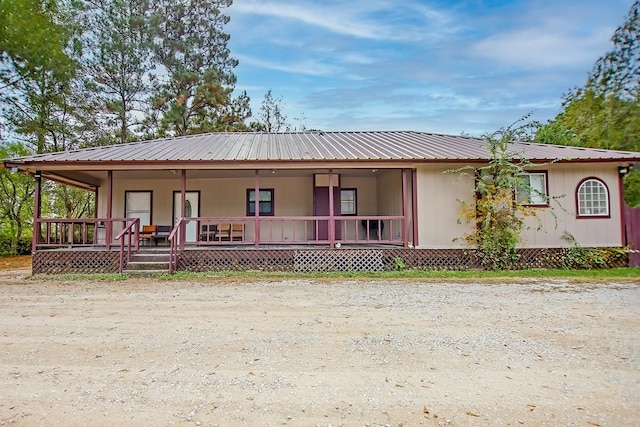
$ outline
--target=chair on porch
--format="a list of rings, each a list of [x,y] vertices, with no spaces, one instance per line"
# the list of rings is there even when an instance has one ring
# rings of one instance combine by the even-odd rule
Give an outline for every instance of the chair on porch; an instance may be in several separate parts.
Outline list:
[[[155,225],[142,225],[142,230],[139,235],[139,241],[142,243],[150,243],[151,240],[155,234],[157,230],[157,226]]]
[[[217,224],[203,224],[201,227],[200,241],[205,241],[205,242],[217,240],[218,228]]]
[[[224,223],[226,224],[221,224],[218,233],[219,239],[226,241],[244,241],[244,223],[238,223],[234,224],[230,223]]]

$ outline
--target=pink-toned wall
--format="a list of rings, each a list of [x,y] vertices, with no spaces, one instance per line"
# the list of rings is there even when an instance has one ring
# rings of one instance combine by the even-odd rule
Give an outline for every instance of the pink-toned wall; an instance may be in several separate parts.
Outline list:
[[[531,216],[525,220],[529,228],[523,232],[521,247],[567,247],[573,244],[564,237],[565,233],[572,235],[581,246],[622,246],[619,187],[616,164],[592,163],[590,164],[554,164],[539,168],[548,171],[548,184],[549,194],[553,199],[549,207],[535,208],[538,220]],[[441,166],[425,166],[418,169],[419,248],[456,248],[465,247],[462,237],[471,231],[471,224],[459,224],[460,204],[458,200],[473,202],[473,179],[443,172],[456,168],[454,164]],[[575,197],[578,186],[582,180],[589,177],[596,177],[604,181],[609,190],[610,210],[610,218],[577,218]]]

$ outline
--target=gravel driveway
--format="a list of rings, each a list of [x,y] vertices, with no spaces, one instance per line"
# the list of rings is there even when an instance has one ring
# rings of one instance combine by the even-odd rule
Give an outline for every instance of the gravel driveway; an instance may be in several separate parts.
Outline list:
[[[560,281],[516,281],[512,283],[448,283],[414,280],[271,280],[206,279],[182,282],[138,279],[121,282],[60,281],[49,279],[24,279],[20,274],[0,273],[0,425],[142,425],[229,426],[242,425],[343,426],[431,426],[540,425],[611,426],[638,425],[640,410],[640,283],[577,284]]]

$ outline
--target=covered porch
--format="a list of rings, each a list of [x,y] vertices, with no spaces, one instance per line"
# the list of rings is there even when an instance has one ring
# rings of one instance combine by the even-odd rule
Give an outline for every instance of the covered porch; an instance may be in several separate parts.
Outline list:
[[[167,247],[171,257],[170,272],[181,269],[180,254],[228,249],[259,250],[312,249],[337,250],[341,249],[412,248],[417,240],[415,193],[415,170],[402,168],[312,169],[265,169],[243,170],[197,169],[167,169],[86,171],[79,172],[67,171],[55,174],[36,172],[36,216],[34,220],[33,254],[48,251],[76,252],[85,259],[88,252],[113,252],[118,254],[118,271],[122,272],[133,255],[142,249]],[[40,218],[40,195],[44,177],[73,184],[96,193],[96,218]]]

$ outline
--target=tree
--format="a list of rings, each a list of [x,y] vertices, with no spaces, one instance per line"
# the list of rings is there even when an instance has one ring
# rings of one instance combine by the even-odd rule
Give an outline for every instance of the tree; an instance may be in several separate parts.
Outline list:
[[[2,112],[9,125],[28,142],[33,144],[37,153],[66,148],[63,144],[64,127],[61,123],[68,118],[71,110],[70,95],[78,64],[77,58],[80,53],[77,42],[76,34],[79,28],[75,20],[76,14],[71,4],[28,0],[21,0],[15,4],[28,8],[19,12],[9,7],[3,12],[12,20],[23,18],[25,22],[16,24],[26,32],[14,35],[15,29],[8,31],[8,35],[18,37],[5,45],[0,72],[0,85],[4,84]],[[43,37],[43,45],[52,47],[53,51],[48,53],[32,46],[30,29],[39,37]],[[44,32],[51,31],[51,41],[45,41],[47,34],[43,34],[38,25],[43,25]]]
[[[98,117],[105,118],[96,124],[109,130],[116,141],[108,139],[106,143],[113,142],[124,143],[132,140],[139,136],[138,129],[142,122],[142,114],[147,108],[149,87],[148,80],[148,73],[153,66],[150,59],[151,49],[151,34],[149,19],[150,10],[148,0],[91,0],[85,13],[87,26],[84,36],[89,53],[85,65],[85,86],[94,97],[93,106]]]
[[[636,1],[632,6],[626,20],[612,35],[613,48],[597,60],[584,86],[571,91],[564,97],[563,110],[551,121],[540,128],[536,136],[538,142],[562,144],[599,148],[634,151],[640,151],[640,2]],[[640,171],[635,170],[625,178],[625,200],[632,206],[640,206]]]
[[[152,46],[155,60],[162,70],[151,77],[154,88],[152,108],[156,110],[147,121],[157,135],[183,135],[196,132],[204,128],[215,128],[224,111],[224,107],[229,104],[236,78],[232,71],[237,65],[237,61],[231,57],[227,44],[230,36],[222,30],[230,18],[222,13],[221,9],[232,5],[232,0],[152,0],[152,26],[155,30]],[[198,122],[198,129],[194,129],[194,122]]]
[[[68,28],[58,20],[64,13],[56,1],[38,0],[0,0],[0,66],[0,75],[3,79],[4,86],[0,85],[0,94],[4,93],[21,79],[31,77],[30,73],[34,73],[36,79],[44,69],[55,74],[57,79],[64,79],[74,72],[74,61],[68,56],[66,51],[69,37]]]
[[[501,129],[486,137],[486,146],[491,155],[488,164],[479,168],[468,166],[459,169],[446,171],[475,179],[475,199],[471,202],[461,201],[461,209],[460,222],[474,223],[474,229],[463,237],[466,243],[475,248],[482,267],[492,270],[510,269],[519,259],[517,248],[524,230],[526,217],[536,217],[535,209],[517,201],[516,191],[530,194],[534,189],[523,179],[529,167],[534,166],[521,155],[510,150],[510,142],[526,139],[531,125],[527,124],[515,126],[527,118],[527,116],[506,128]],[[543,193],[536,195],[546,197]]]
[[[251,124],[251,128],[256,131],[270,132],[278,132],[291,129],[287,122],[287,116],[283,113],[284,107],[282,97],[273,97],[271,89],[269,89],[265,95],[261,105],[258,117],[259,120]]]
[[[13,173],[3,167],[0,171],[0,236],[9,239],[9,247],[7,252],[12,255],[18,254],[20,241],[29,236],[33,217],[34,180],[30,176],[19,173]],[[8,143],[0,149],[0,158],[6,158],[31,154],[22,145],[14,143]]]

